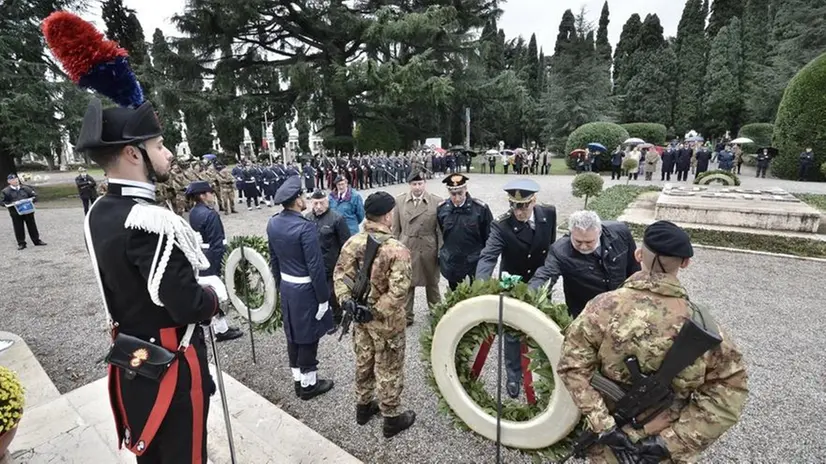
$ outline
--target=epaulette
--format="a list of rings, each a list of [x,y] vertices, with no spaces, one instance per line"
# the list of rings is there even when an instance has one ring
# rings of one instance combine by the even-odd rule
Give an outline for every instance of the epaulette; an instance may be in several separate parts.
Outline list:
[[[506,220],[511,217],[511,211],[507,211],[499,216],[496,220],[497,222],[501,222]]]
[[[443,199],[437,206],[437,207],[441,207],[443,205],[447,203],[448,199]]]
[[[471,197],[473,201],[474,202],[479,205],[483,207],[487,207],[487,204],[481,200],[475,197]]]

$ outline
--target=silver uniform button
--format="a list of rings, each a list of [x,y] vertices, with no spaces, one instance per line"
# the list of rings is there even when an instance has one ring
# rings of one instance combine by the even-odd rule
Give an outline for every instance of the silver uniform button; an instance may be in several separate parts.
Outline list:
[[[528,253],[527,258],[531,258],[531,254],[529,254]]]

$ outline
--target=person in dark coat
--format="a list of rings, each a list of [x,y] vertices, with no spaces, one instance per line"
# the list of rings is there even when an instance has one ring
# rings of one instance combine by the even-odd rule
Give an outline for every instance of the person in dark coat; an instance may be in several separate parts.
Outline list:
[[[616,175],[616,179],[619,180],[622,175],[622,163],[625,156],[625,152],[623,151],[621,146],[617,146],[616,150],[612,153],[611,157],[612,175],[611,179],[614,180]]]
[[[195,204],[189,212],[189,221],[192,228],[201,235],[202,241],[201,248],[209,263],[209,268],[200,271],[199,276],[222,276],[222,265],[227,243],[220,215],[212,206],[215,202],[214,190],[207,181],[195,181],[188,186],[185,192],[187,199]],[[218,314],[212,318],[212,326],[218,342],[236,339],[242,336],[243,332],[239,328],[229,327],[223,310],[219,309]]]
[[[327,194],[322,190],[317,190],[310,196],[311,208],[304,216],[317,225],[320,243],[328,285],[331,293],[329,302],[332,307],[334,325],[338,327],[342,318],[342,310],[335,296],[332,278],[334,269],[343,245],[351,236],[350,230],[344,217],[330,209]]]
[[[242,173],[244,184],[244,193],[246,200],[248,210],[252,210],[253,201],[256,208],[260,210],[259,197],[259,192],[257,184],[257,169],[247,161]]]
[[[90,204],[94,202],[97,197],[97,186],[96,182],[92,177],[88,175],[86,169],[81,166],[78,170],[79,174],[75,179],[75,181],[79,196],[83,204],[84,214],[87,214]]]
[[[508,194],[510,210],[492,223],[489,236],[476,267],[476,279],[490,279],[500,254],[502,258],[501,271],[520,276],[527,282],[544,262],[551,244],[556,240],[556,208],[549,205],[537,205],[536,197],[540,187],[535,181],[527,179],[517,179],[505,185],[504,189]],[[507,377],[506,389],[510,397],[515,398],[519,396],[522,373],[521,343],[518,338],[505,334],[505,358]]]
[[[168,180],[173,155],[163,144],[161,125],[151,104],[146,102],[137,108],[103,108],[100,100],[93,98],[87,109],[76,147],[104,169],[109,179],[107,194],[94,203],[86,217],[85,235],[87,246],[113,338],[113,345],[108,358],[108,387],[119,443],[137,455],[138,464],[177,463],[207,464],[207,424],[209,397],[216,389],[209,372],[203,332],[196,325],[212,318],[227,295],[224,285],[217,276],[198,277],[196,269],[208,269],[209,263],[197,245],[199,236],[182,218],[155,203],[155,182]],[[176,356],[159,380],[135,373],[153,353],[162,349]],[[129,369],[110,359],[130,355]]]
[[[314,190],[315,172],[313,168],[309,162],[303,164],[302,172],[304,180],[304,191],[308,194]]]
[[[757,177],[765,178],[767,170],[769,166],[771,160],[771,156],[768,149],[763,148],[758,154],[756,158],[757,166]]]
[[[333,380],[322,380],[317,377],[317,353],[319,340],[333,328],[333,319],[329,307],[330,291],[316,225],[301,215],[306,205],[301,193],[301,177],[291,175],[275,194],[274,202],[283,206],[284,210],[270,218],[267,228],[271,269],[280,293],[282,314],[287,341],[289,361],[293,376],[296,395],[303,400],[308,400],[325,393],[334,387]]]
[[[530,288],[539,288],[550,282],[549,288],[553,287],[559,277],[563,277],[563,289],[569,314],[574,318],[580,314],[587,302],[600,293],[616,289],[630,276],[641,269],[640,265],[634,257],[636,246],[633,236],[628,226],[621,222],[610,221],[603,223],[594,211],[577,211],[569,217],[569,234],[559,239],[551,246],[544,263],[529,281]]]
[[[448,281],[449,289],[454,290],[467,277],[472,282],[475,277],[477,264],[490,232],[490,227],[493,220],[491,211],[487,204],[476,198],[471,197],[467,190],[468,177],[460,172],[447,176],[442,182],[446,184],[450,195],[449,199],[442,201],[437,210],[438,225],[443,234],[442,246],[438,255],[440,272]]]
[[[661,181],[670,181],[671,174],[674,168],[677,153],[673,146],[671,146],[666,150],[662,153],[661,160]]]
[[[687,176],[691,166],[692,150],[689,148],[680,144],[679,148],[677,151],[676,167],[677,173],[677,181],[687,181]]]
[[[244,166],[243,168],[244,161],[242,160],[239,164],[232,168],[231,173],[235,180],[235,186],[238,193],[238,202],[243,204],[244,192]]]
[[[801,153],[799,157],[799,164],[798,181],[805,181],[807,177],[810,170],[814,164],[814,154],[811,147],[807,147],[804,152]]]
[[[8,211],[11,218],[15,237],[18,244],[18,250],[23,250],[27,246],[25,237],[24,224],[28,230],[30,238],[35,246],[44,246],[47,244],[41,240],[35,219],[35,213],[32,211],[27,213],[19,214],[15,203],[24,200],[31,199],[33,203],[37,201],[37,195],[34,189],[26,185],[21,185],[16,174],[8,174],[7,179],[9,185],[0,192],[0,196],[3,204]]]
[[[695,177],[700,175],[702,173],[708,171],[709,164],[712,155],[708,148],[704,145],[697,149],[695,157],[697,162],[696,167],[696,172]]]

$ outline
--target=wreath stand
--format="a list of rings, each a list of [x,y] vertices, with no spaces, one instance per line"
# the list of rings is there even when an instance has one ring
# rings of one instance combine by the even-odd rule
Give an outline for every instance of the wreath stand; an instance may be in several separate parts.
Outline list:
[[[532,374],[528,367],[530,362],[526,355],[528,351],[527,343],[521,342],[521,362],[522,380],[527,402],[532,405],[536,404],[536,395],[533,386],[533,381]],[[471,376],[473,380],[478,379],[486,361],[496,335],[491,335],[481,344],[471,369]]]

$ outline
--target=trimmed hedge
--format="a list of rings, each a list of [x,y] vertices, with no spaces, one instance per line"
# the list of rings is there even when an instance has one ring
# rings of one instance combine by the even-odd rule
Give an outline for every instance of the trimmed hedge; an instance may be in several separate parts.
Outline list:
[[[754,140],[755,144],[742,144],[743,154],[755,154],[759,148],[771,146],[774,127],[774,125],[770,123],[752,123],[742,126],[738,134],[738,137],[746,137]]]
[[[575,162],[568,154],[572,151],[579,148],[586,148],[587,144],[592,142],[599,143],[605,146],[607,151],[599,156],[598,163],[600,169],[610,168],[610,155],[616,147],[629,138],[628,132],[621,126],[613,123],[603,122],[594,122],[582,125],[572,132],[568,137],[565,148],[566,162],[571,169],[575,168]]]
[[[685,228],[694,244],[734,248],[809,257],[826,258],[826,242],[810,239],[777,235],[766,235],[704,229]],[[591,202],[590,209],[598,213],[602,220],[616,220],[639,195],[646,192],[660,190],[656,187],[651,187],[627,185],[617,185],[603,191],[601,195]],[[646,226],[628,223],[636,238],[642,237],[644,230]]]
[[[665,145],[668,130],[664,124],[650,123],[628,123],[620,125],[625,129],[626,129],[630,137],[637,137],[656,145]]]
[[[779,150],[779,154],[771,163],[772,174],[783,179],[796,179],[799,165],[799,155],[808,147],[812,147],[815,154],[814,166],[809,172],[809,180],[826,181],[826,177],[817,169],[826,159],[826,95],[826,52],[805,65],[789,83],[785,91],[777,113],[773,135],[774,146]]]

